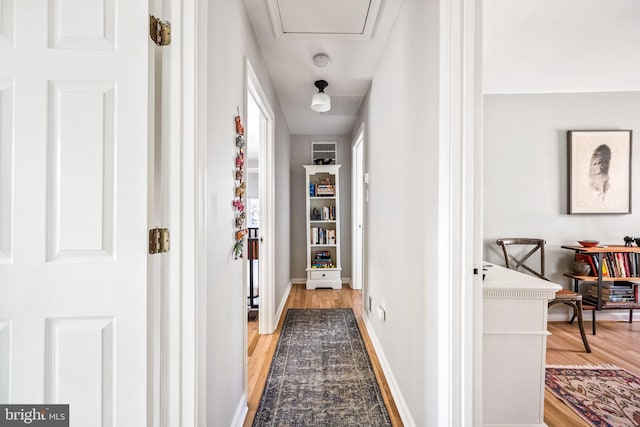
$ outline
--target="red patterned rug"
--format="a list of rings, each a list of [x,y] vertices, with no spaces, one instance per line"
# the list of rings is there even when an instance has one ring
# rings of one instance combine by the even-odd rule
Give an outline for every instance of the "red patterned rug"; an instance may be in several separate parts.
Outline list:
[[[590,425],[596,427],[635,427],[640,426],[640,378],[625,370],[615,366],[608,365],[604,366],[546,366],[546,386],[552,393],[575,411]]]

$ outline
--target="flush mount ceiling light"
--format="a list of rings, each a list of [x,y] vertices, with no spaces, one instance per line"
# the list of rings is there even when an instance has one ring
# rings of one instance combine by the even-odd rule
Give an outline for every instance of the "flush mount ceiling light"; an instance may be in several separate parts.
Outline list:
[[[330,62],[330,58],[328,54],[324,53],[318,53],[313,56],[313,61],[316,66],[320,68],[324,68],[328,66]]]
[[[329,85],[325,80],[319,80],[315,82],[315,86],[318,88],[318,92],[313,96],[311,104],[311,109],[317,112],[326,112],[331,109],[331,105],[330,98],[323,90]]]

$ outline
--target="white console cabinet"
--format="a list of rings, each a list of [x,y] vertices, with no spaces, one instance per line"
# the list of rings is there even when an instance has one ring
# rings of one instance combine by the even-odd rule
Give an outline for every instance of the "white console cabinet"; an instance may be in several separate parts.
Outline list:
[[[548,302],[562,286],[532,276],[491,264],[485,262],[483,289],[483,426],[525,426],[529,427],[544,426],[544,390],[546,351]]]

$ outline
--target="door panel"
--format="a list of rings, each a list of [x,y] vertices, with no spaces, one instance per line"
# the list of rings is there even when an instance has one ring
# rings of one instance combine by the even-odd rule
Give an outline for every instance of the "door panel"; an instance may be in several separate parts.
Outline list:
[[[73,408],[72,417],[74,424],[84,426],[113,426],[114,410],[114,369],[115,365],[114,354],[114,333],[115,327],[113,318],[99,318],[69,319],[48,319],[47,324],[47,354],[46,402],[83,402],[83,408]]]
[[[49,174],[48,237],[49,241],[48,260],[79,257],[113,257],[114,205],[114,145],[115,141],[114,100],[115,89],[113,84],[51,82],[50,90],[51,134],[49,144]]]
[[[0,113],[0,296],[0,403],[70,403],[71,426],[144,426],[146,422],[146,279],[147,163],[148,17],[146,0],[0,0]]]
[[[91,1],[81,0],[52,0],[51,4],[52,10],[52,15],[50,35],[50,47],[62,49],[68,48],[73,49],[115,49],[115,0],[95,0]],[[83,19],[78,19],[79,15]]]

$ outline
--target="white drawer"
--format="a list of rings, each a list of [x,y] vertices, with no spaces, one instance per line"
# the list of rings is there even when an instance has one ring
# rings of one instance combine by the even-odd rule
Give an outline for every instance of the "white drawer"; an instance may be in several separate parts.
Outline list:
[[[310,274],[310,279],[319,280],[326,279],[324,280],[335,279],[333,280],[341,278],[340,277],[340,271],[334,270],[328,270],[320,269],[317,271],[311,271]]]

